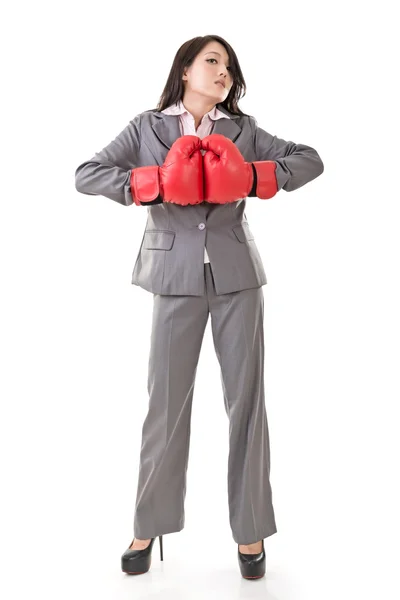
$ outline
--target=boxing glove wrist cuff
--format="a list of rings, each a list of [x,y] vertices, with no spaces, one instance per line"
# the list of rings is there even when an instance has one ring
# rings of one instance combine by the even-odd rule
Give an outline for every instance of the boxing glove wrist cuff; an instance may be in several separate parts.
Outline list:
[[[162,191],[160,188],[159,171],[159,167],[156,165],[150,165],[132,169],[130,179],[130,184],[132,199],[137,206],[149,204],[158,204],[163,202]]]
[[[146,206],[151,205],[160,204],[164,202],[164,201],[161,195],[159,194],[155,200],[147,202],[144,202],[140,201],[140,205]]]
[[[257,172],[255,167],[253,163],[251,163],[253,174],[253,182],[252,187],[248,195],[248,197],[255,197],[257,196],[256,192],[257,186]]]
[[[255,196],[261,199],[268,199],[274,196],[278,192],[278,187],[276,177],[276,161],[255,161],[250,164],[252,164],[254,177],[252,189],[249,194],[250,198]]]

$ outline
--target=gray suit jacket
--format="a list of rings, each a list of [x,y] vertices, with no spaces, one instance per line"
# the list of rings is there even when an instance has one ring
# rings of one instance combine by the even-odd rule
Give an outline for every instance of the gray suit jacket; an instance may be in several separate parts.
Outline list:
[[[204,272],[204,244],[210,260],[217,295],[260,286],[268,283],[259,252],[245,214],[246,198],[240,198],[235,202],[228,204],[213,204],[206,202],[200,204],[183,206],[167,203],[139,207],[134,204],[134,210],[148,210],[148,215],[142,240],[133,270],[131,282],[155,294],[178,295],[203,295],[205,291]],[[133,204],[130,188],[130,173],[133,168],[148,165],[162,165],[171,146],[180,135],[179,116],[160,113],[153,109],[138,114],[112,142],[75,170],[75,186],[79,192],[91,195],[102,195],[126,206]],[[275,160],[278,190],[293,191],[321,175],[325,167],[316,150],[308,146],[277,138],[259,127],[254,117],[234,115],[221,106],[216,106],[231,118],[216,120],[211,133],[220,133],[234,142],[247,162],[267,160]]]

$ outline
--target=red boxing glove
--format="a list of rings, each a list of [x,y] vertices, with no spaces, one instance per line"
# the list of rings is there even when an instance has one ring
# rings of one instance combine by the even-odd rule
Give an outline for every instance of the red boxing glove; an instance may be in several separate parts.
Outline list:
[[[155,165],[139,167],[132,170],[130,182],[132,197],[136,205],[155,204],[167,202],[183,205],[203,203],[203,169],[200,137],[192,135],[179,136],[171,147],[161,167]]]
[[[212,134],[202,139],[202,148],[207,151],[203,157],[204,183],[204,198],[206,202],[223,204],[233,202],[239,198],[250,196],[256,196],[262,199],[267,199],[272,197],[277,193],[278,189],[275,173],[276,167],[275,161],[256,161],[252,163],[246,162],[236,145],[228,138],[221,134]]]

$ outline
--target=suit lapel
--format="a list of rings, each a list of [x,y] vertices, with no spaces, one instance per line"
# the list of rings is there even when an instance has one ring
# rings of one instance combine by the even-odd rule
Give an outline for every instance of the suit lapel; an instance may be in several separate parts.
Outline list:
[[[172,145],[181,134],[179,123],[179,115],[166,115],[162,113],[157,113],[157,116],[161,117],[152,127],[155,134],[160,141],[166,148],[170,149]],[[234,142],[242,131],[241,127],[235,122],[235,118],[238,115],[232,115],[222,107],[217,108],[232,118],[222,118],[215,120],[212,128],[211,133],[218,133],[225,136]]]

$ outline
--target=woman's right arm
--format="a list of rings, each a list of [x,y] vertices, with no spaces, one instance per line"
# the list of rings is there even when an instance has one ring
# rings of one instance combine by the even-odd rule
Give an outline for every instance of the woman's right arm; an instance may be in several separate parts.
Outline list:
[[[119,135],[99,152],[94,155],[91,159],[80,164],[75,172],[75,187],[78,192],[89,195],[102,195],[126,206],[133,204],[131,189],[131,171],[138,166],[138,158],[140,150],[141,136],[140,124],[141,114],[132,119]],[[163,201],[159,198],[157,204]],[[150,204],[157,202],[153,200]]]

